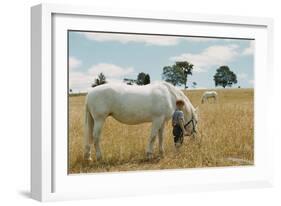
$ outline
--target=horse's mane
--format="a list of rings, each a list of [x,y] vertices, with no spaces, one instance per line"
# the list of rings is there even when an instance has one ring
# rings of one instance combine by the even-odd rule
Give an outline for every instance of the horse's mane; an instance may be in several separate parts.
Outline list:
[[[176,100],[185,100],[190,104],[193,111],[194,111],[194,108],[189,99],[181,90],[176,88],[176,87],[171,84],[167,82],[164,81],[160,83],[164,84],[163,85],[167,87],[171,94],[175,96]]]
[[[175,96],[176,100],[183,100],[184,97],[182,96],[184,95],[182,91],[181,91],[171,84],[167,82],[163,82],[165,81],[161,82],[163,85],[167,87],[171,94]]]

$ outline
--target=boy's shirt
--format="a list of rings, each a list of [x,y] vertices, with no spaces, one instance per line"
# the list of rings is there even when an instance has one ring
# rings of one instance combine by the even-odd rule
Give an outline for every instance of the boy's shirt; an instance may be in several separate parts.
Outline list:
[[[172,125],[175,126],[180,124],[180,120],[183,120],[184,122],[184,114],[181,110],[177,109],[176,109],[173,115],[172,120]]]

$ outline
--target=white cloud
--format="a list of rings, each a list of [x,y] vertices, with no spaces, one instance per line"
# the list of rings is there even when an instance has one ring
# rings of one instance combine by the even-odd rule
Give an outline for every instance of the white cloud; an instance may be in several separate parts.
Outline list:
[[[148,45],[168,46],[178,44],[180,38],[168,36],[145,35],[127,34],[119,34],[113,33],[115,34],[105,33],[98,33],[84,32],[80,34],[82,34],[87,38],[91,40],[100,41],[98,42],[112,41],[116,41],[120,42],[124,44],[131,42],[140,43],[144,43]]]
[[[201,69],[203,68],[197,67],[195,65],[193,72],[198,73],[207,72],[207,70],[205,69]]]
[[[245,79],[246,79],[248,75],[245,73],[241,73],[237,74],[237,76],[240,80]]]
[[[254,80],[253,79],[248,81],[249,83],[249,84],[253,85],[254,84]]]
[[[103,73],[106,77],[122,77],[126,75],[132,75],[130,74],[134,73],[134,69],[131,67],[125,68],[112,64],[105,63],[101,63],[99,64],[93,65],[88,71],[89,75],[93,76],[97,76],[99,73]]]
[[[170,60],[175,61],[188,61],[194,64],[194,71],[196,71],[196,69],[200,68],[201,72],[211,67],[211,66],[215,66],[227,64],[227,63],[232,61],[239,55],[238,50],[238,46],[234,44],[233,44],[225,46],[219,45],[217,45],[211,46],[207,48],[200,53],[195,54],[191,53],[184,53],[178,56],[172,57],[171,56]]]
[[[245,55],[250,55],[254,54],[254,41],[251,41],[250,44],[250,46],[243,51],[242,54]]]
[[[69,76],[70,88],[77,91],[85,91],[89,90],[91,85],[94,81],[95,78],[97,78],[98,74],[102,72],[106,77],[108,82],[113,83],[122,83],[124,77],[129,76],[134,74],[134,69],[131,67],[126,68],[122,67],[112,64],[105,63],[101,63],[91,66],[86,72],[76,71],[71,71],[70,69]]]
[[[70,71],[69,74],[69,87],[74,91],[84,91],[88,90],[88,89],[91,85],[92,82],[93,84],[93,77],[92,77],[86,73],[80,72],[76,72]]]
[[[69,69],[72,70],[79,67],[79,65],[80,67],[82,63],[81,60],[78,59],[72,56],[70,56],[69,59]]]
[[[187,37],[182,39],[184,39],[184,40],[192,42],[207,42],[220,40],[222,39],[216,38],[202,37]]]
[[[86,38],[90,40],[94,40],[99,42],[114,41],[120,42],[124,44],[132,42],[135,43],[144,43],[147,45],[169,46],[179,44],[180,41],[199,42],[207,42],[219,40],[221,39],[216,38],[192,37],[187,37],[171,36],[151,35],[128,34],[108,33],[102,33],[86,32],[82,32],[80,33],[86,37]]]

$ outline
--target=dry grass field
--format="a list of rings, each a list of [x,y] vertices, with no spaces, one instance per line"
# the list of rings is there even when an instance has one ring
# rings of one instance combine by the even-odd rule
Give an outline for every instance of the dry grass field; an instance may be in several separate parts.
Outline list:
[[[158,142],[155,140],[154,149],[154,158],[148,162],[145,157],[145,150],[147,141],[150,131],[150,123],[131,126],[122,124],[110,117],[107,119],[103,129],[101,140],[101,146],[103,157],[101,162],[95,162],[95,153],[93,147],[93,163],[89,165],[83,164],[83,134],[84,102],[85,96],[81,95],[73,96],[69,96],[69,149],[68,153],[69,157],[69,173],[87,173],[102,172],[121,171],[144,170],[210,167],[229,166],[248,165],[252,165],[254,161],[254,112],[253,97],[254,93],[253,89],[218,89],[218,101],[216,104],[212,103],[201,104],[200,100],[203,90],[186,91],[185,93],[191,101],[194,106],[200,105],[199,110],[198,134],[196,139],[185,137],[183,145],[179,150],[175,150],[172,135],[171,121],[165,126],[165,156],[159,159],[158,148]]]

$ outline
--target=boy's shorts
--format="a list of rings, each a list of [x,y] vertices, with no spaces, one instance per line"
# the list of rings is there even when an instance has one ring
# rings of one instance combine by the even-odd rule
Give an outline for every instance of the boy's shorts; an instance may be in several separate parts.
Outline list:
[[[175,125],[173,128],[174,142],[174,143],[178,143],[182,144],[183,142],[183,133],[181,127],[179,125]]]

